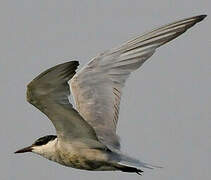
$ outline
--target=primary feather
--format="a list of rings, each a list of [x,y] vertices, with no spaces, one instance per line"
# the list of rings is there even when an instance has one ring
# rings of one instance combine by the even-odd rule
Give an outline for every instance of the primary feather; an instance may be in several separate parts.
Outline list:
[[[104,52],[91,60],[87,65],[74,75],[70,82],[72,93],[73,94],[77,109],[81,115],[95,130],[100,141],[102,142],[110,148],[119,149],[120,145],[118,137],[116,134],[116,130],[118,119],[120,102],[123,88],[127,79],[131,73],[140,67],[148,58],[152,56],[156,49],[162,45],[174,39],[198,22],[204,19],[204,15],[193,17],[172,23],[152,31],[146,34],[129,41],[118,47]]]

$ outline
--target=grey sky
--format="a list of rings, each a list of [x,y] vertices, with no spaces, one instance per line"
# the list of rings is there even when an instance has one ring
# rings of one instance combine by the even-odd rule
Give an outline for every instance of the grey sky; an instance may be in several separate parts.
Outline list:
[[[1,161],[0,179],[4,180],[71,179],[86,179],[90,180],[97,179],[105,180],[112,179],[119,179],[124,180],[128,179],[173,180],[187,180],[210,179],[211,155],[211,145],[210,141],[211,135],[211,96],[210,89],[211,65],[210,56],[211,40],[210,36],[211,26],[209,14],[211,8],[210,0],[190,0],[186,1],[180,0],[121,0],[111,1],[45,0],[25,0],[13,1],[9,0],[1,3],[0,10],[0,19],[1,25],[0,32],[0,76],[1,88],[0,92],[1,104],[0,110],[2,123],[0,127],[1,147],[0,157]],[[131,75],[125,87],[121,105],[118,133],[121,137],[123,151],[136,157],[143,161],[163,166],[163,169],[145,170],[143,178],[133,174],[117,172],[89,172],[65,167],[30,153],[19,155],[12,154],[15,150],[30,144],[38,137],[49,134],[54,134],[54,129],[49,120],[35,108],[26,102],[25,97],[26,84],[42,71],[57,64],[71,60],[80,60],[81,66],[98,54],[144,32],[173,21],[199,14],[208,14],[206,19],[172,42],[159,49],[151,59],[146,62],[143,67]]]

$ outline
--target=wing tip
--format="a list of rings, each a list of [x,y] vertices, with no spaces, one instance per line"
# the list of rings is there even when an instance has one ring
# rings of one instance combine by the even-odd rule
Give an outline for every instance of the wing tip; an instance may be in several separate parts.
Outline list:
[[[195,23],[197,23],[205,19],[207,16],[206,14],[201,14],[203,15],[200,15],[192,17],[194,19]]]
[[[26,97],[28,102],[33,103],[33,100],[36,93],[35,92],[38,85],[38,89],[41,87],[44,89],[44,85],[43,87],[41,85],[42,83],[47,84],[46,88],[50,86],[49,85],[48,81],[51,81],[53,77],[55,84],[55,79],[57,78],[59,83],[60,81],[61,83],[68,80],[74,76],[76,72],[75,72],[79,64],[79,62],[77,61],[67,61],[69,62],[62,63],[52,67],[46,70],[40,74],[34,79],[29,83],[27,85]],[[56,76],[51,76],[52,75],[51,73],[54,73],[55,75]],[[49,76],[49,79],[45,79],[46,77],[48,78]],[[60,72],[57,71],[59,70]],[[48,75],[50,74],[50,76]]]
[[[56,65],[56,66],[65,65],[66,64],[78,66],[79,65],[79,61],[73,60],[75,61],[70,61]]]
[[[27,85],[27,87],[30,86],[31,86],[31,85],[34,81],[39,79],[41,78],[50,72],[54,71],[55,69],[59,69],[59,68],[64,70],[64,68],[67,69],[71,67],[74,71],[76,70],[79,65],[79,61],[69,61],[64,63],[58,64],[44,71],[40,74]]]
[[[195,17],[199,20],[197,21],[201,21],[207,17],[207,15],[205,14],[203,14]]]

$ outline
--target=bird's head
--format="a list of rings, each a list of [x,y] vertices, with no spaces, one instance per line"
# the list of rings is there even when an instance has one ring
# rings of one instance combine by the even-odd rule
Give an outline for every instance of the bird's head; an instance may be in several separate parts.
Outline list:
[[[34,153],[44,156],[49,155],[50,152],[54,149],[57,136],[53,135],[49,135],[42,137],[38,139],[31,145],[27,147],[21,149],[15,152],[16,153],[35,152]]]

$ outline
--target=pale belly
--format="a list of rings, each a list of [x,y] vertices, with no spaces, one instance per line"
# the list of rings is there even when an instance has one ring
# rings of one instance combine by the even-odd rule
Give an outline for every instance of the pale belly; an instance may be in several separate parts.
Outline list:
[[[63,153],[65,152],[58,152],[59,156],[58,156],[59,158],[55,160],[51,159],[63,165],[79,169],[89,170],[96,171],[105,171],[118,170],[114,167],[114,163],[109,160],[108,156],[105,152],[98,150],[91,149],[87,149],[83,151],[82,151],[67,153],[69,152]]]

